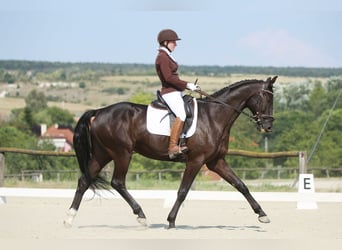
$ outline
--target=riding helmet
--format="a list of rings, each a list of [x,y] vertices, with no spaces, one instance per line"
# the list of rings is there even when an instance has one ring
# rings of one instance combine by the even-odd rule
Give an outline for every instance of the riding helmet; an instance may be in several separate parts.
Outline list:
[[[171,29],[163,29],[165,30],[161,30],[158,35],[158,40],[159,44],[161,44],[165,41],[172,41],[181,40],[178,36],[176,32]]]

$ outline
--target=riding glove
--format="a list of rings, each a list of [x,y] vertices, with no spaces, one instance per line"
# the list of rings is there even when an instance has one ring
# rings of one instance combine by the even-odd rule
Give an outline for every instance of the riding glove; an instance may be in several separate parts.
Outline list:
[[[200,88],[197,84],[191,83],[187,83],[187,89],[191,90],[192,91],[199,90]]]

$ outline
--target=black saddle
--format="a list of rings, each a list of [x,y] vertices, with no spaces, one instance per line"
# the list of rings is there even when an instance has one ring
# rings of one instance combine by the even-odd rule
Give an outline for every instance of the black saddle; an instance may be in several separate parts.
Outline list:
[[[183,133],[186,133],[191,126],[194,116],[194,106],[193,97],[189,95],[184,95],[183,98],[185,111],[186,113],[186,118],[183,129]],[[151,106],[157,109],[167,110],[170,117],[170,126],[172,126],[173,122],[173,121],[176,117],[172,110],[169,107],[166,102],[163,98],[159,90],[157,92],[157,99],[151,102]]]

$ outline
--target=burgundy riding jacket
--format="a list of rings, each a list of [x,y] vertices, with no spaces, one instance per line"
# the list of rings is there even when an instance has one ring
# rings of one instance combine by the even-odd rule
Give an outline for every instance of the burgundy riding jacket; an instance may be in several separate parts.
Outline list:
[[[186,88],[187,82],[180,79],[177,72],[178,68],[178,64],[167,54],[167,52],[162,49],[159,49],[159,52],[156,58],[155,65],[156,71],[162,84],[161,93],[162,95],[168,93],[175,91],[184,91]]]

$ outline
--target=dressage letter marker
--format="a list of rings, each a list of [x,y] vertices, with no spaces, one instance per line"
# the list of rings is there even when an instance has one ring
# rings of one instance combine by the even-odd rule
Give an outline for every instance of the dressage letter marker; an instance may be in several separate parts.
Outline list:
[[[313,174],[300,174],[299,179],[298,193],[298,197],[297,208],[300,209],[317,209],[317,204],[315,200],[315,197],[314,178]]]
[[[7,202],[6,197],[4,196],[0,196],[0,206],[2,204],[6,204]]]

